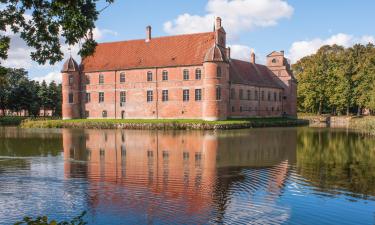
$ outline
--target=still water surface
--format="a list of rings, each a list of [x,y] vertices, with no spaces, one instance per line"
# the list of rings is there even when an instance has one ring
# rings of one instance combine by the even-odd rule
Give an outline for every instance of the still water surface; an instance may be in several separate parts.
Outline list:
[[[92,224],[282,224],[375,224],[375,139],[347,131],[316,128],[278,128],[212,132],[192,131],[159,131],[24,129],[0,127],[0,224],[11,224],[27,215],[33,216],[42,214],[59,219],[70,219],[83,211],[88,211],[87,221]]]

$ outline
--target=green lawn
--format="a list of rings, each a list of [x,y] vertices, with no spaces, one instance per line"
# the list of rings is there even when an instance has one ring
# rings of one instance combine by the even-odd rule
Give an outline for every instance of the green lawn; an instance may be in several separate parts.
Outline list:
[[[206,129],[228,129],[231,127],[236,128],[278,126],[287,126],[300,125],[307,122],[289,118],[249,118],[247,119],[231,119],[219,121],[209,121],[193,119],[83,119],[61,120],[25,120],[21,125],[22,127],[29,128],[116,128],[121,127],[129,129]]]

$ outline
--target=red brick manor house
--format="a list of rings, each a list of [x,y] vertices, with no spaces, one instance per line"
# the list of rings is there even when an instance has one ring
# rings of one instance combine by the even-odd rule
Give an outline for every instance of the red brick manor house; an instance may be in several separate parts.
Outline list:
[[[284,52],[273,52],[267,56],[267,66],[256,64],[254,53],[249,54],[249,61],[243,61],[231,58],[230,53],[230,48],[226,46],[226,33],[221,23],[221,19],[217,18],[214,32],[151,38],[151,26],[147,27],[146,39],[106,43],[98,44],[93,55],[83,59],[81,65],[77,64],[73,58],[69,58],[65,63],[62,70],[63,100],[63,119],[82,118],[147,118],[151,119],[164,118],[189,118],[211,120],[220,120],[232,117],[266,117],[287,115],[296,117],[296,83],[287,60],[284,56]]]

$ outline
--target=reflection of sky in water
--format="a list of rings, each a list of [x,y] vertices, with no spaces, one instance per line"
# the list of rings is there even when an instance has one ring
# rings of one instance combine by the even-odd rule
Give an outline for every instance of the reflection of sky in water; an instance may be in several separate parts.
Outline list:
[[[288,129],[267,129],[244,131],[234,131],[211,133],[193,132],[109,131],[68,131],[49,133],[11,130],[12,135],[22,137],[21,141],[4,139],[4,130],[0,130],[0,204],[0,224],[8,224],[27,215],[36,215],[45,214],[56,219],[70,219],[87,209],[89,224],[174,224],[178,223],[197,224],[374,224],[375,203],[373,182],[375,170],[375,162],[373,157],[375,150],[375,141],[343,132],[327,133],[320,130]],[[367,164],[350,164],[351,172],[349,176],[343,161],[351,158]],[[332,167],[327,161],[332,161],[337,163]],[[39,142],[40,146],[30,145]],[[325,142],[328,136],[331,141]],[[350,140],[349,144],[343,140]]]

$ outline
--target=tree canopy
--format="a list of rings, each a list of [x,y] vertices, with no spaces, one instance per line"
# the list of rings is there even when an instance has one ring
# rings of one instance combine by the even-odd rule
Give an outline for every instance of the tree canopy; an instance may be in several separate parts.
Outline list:
[[[298,81],[298,109],[300,112],[341,114],[360,113],[365,108],[375,113],[375,46],[372,44],[363,45],[357,44],[352,47],[346,48],[336,45],[322,47],[314,54],[303,58],[293,65],[293,69]]]
[[[5,69],[6,73],[0,73],[0,109],[3,113],[6,110],[10,110],[14,112],[19,112],[23,110],[27,111],[30,115],[37,116],[39,115],[41,109],[51,109],[56,117],[61,115],[61,106],[62,102],[61,85],[57,85],[54,81],[48,84],[44,80],[41,84],[28,78],[27,73],[24,69]]]
[[[34,49],[31,54],[31,58],[40,64],[48,63],[53,64],[63,59],[63,54],[61,50],[61,36],[67,45],[73,45],[83,41],[79,54],[83,57],[87,56],[93,53],[96,43],[92,38],[92,31],[95,27],[95,22],[98,18],[99,13],[104,9],[97,9],[97,3],[101,0],[0,0],[1,5],[0,12],[0,59],[6,59],[10,44],[10,38],[7,32],[19,33],[21,38],[25,40],[26,44]],[[114,2],[114,0],[102,0],[108,5]]]

